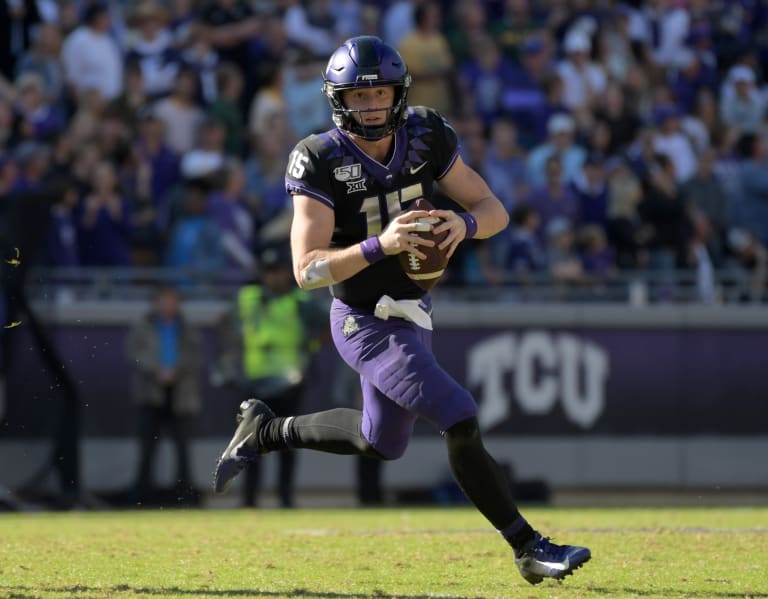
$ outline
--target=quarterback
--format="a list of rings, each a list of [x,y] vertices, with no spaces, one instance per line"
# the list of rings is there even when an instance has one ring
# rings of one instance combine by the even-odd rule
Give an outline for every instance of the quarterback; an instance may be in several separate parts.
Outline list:
[[[525,521],[513,501],[509,481],[484,446],[476,417],[477,407],[471,395],[441,368],[431,350],[431,301],[428,293],[407,276],[396,255],[405,251],[425,260],[435,242],[419,235],[424,217],[440,218],[433,233],[447,233],[439,248],[449,256],[465,238],[488,238],[507,227],[508,213],[480,176],[460,159],[455,131],[435,109],[407,104],[411,78],[399,52],[375,36],[350,38],[332,54],[325,70],[323,92],[332,106],[335,129],[301,140],[290,155],[285,178],[287,191],[293,196],[294,208],[291,242],[295,279],[302,288],[329,287],[333,296],[330,318],[333,340],[342,358],[360,374],[364,409],[338,409],[278,419],[264,402],[252,398],[241,404],[236,432],[219,459],[214,475],[214,491],[223,493],[245,464],[259,455],[288,448],[303,448],[340,454],[360,454],[384,460],[398,459],[407,447],[417,417],[430,421],[443,435],[452,472],[463,492],[512,548],[517,568],[528,583],[537,584],[545,578],[563,579],[590,559],[590,551],[584,547],[554,544]],[[466,211],[408,209],[417,198],[431,199],[434,183]]]

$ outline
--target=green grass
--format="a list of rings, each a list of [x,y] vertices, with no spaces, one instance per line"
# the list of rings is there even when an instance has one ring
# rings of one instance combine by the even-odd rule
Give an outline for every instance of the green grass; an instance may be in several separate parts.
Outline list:
[[[561,584],[549,580],[534,588],[519,577],[509,549],[478,514],[468,509],[243,511],[239,510],[0,514],[0,597],[16,598],[224,598],[228,597],[345,599],[361,597],[398,598],[580,598],[659,597],[768,598],[768,508],[695,509],[526,509],[525,514],[538,528],[558,541],[585,544],[592,549],[594,559]]]

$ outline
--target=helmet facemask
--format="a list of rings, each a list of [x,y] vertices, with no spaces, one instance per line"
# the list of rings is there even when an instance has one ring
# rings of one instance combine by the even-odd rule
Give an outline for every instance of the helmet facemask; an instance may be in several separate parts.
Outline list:
[[[323,92],[328,99],[332,109],[334,125],[351,134],[366,140],[376,140],[384,138],[398,130],[404,123],[407,117],[407,98],[411,80],[404,62],[398,51],[375,36],[360,36],[346,41],[330,58],[324,74]],[[392,107],[360,110],[347,108],[343,103],[342,94],[346,90],[377,87],[390,86],[394,88],[395,95]],[[389,110],[384,124],[375,126],[365,125],[354,116],[369,112],[378,112]]]
[[[407,115],[407,98],[410,81],[410,74],[405,82],[378,82],[374,85],[366,83],[351,85],[335,85],[326,80],[323,86],[323,92],[327,96],[333,112],[333,122],[339,128],[357,137],[368,140],[376,140],[384,138],[398,130],[405,122]],[[342,97],[344,91],[351,89],[377,87],[390,85],[394,88],[394,98],[393,105],[388,108],[352,109],[344,105]],[[366,113],[378,112],[387,111],[387,116],[383,125],[364,125],[362,116]]]

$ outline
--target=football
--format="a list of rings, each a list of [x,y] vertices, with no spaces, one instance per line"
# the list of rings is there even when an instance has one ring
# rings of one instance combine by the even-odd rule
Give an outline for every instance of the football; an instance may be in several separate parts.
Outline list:
[[[443,274],[448,263],[447,249],[443,251],[436,246],[448,236],[448,231],[436,235],[432,232],[431,228],[439,224],[443,220],[434,216],[430,218],[421,218],[416,220],[431,226],[430,229],[415,234],[425,239],[435,240],[435,245],[431,247],[419,246],[420,251],[426,255],[426,260],[422,260],[412,253],[408,252],[400,252],[399,259],[402,267],[407,276],[416,284],[424,290],[429,290],[435,285]],[[427,200],[423,198],[419,198],[412,203],[408,210],[433,210],[434,206]]]

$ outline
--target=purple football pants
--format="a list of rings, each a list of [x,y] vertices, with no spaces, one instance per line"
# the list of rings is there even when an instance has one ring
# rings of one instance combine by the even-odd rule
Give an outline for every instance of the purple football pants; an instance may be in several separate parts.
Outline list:
[[[431,349],[431,332],[401,318],[378,319],[368,310],[353,308],[334,298],[331,309],[331,326],[334,343],[341,357],[360,374],[363,396],[362,435],[386,459],[395,459],[403,454],[408,444],[416,419],[421,416],[433,423],[443,432],[453,425],[476,415],[477,407],[470,393],[449,376],[437,363]]]

